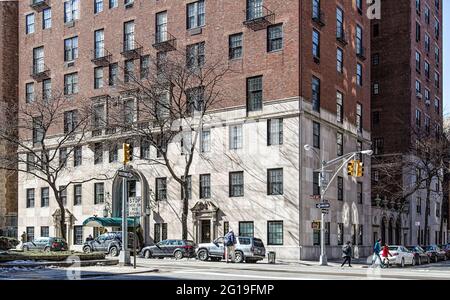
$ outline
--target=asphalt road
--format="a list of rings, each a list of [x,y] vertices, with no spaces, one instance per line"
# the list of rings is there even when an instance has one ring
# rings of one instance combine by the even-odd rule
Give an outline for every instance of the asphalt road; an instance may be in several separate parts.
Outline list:
[[[154,259],[147,260],[138,258],[137,268],[112,266],[78,267],[68,268],[14,269],[0,269],[0,280],[15,280],[26,279],[37,280],[41,279],[56,280],[78,279],[83,280],[212,280],[332,280],[336,279],[343,280],[370,280],[403,279],[409,280],[420,279],[450,279],[450,261],[413,267],[384,269],[367,267],[362,265],[356,265],[352,268],[340,268],[339,264],[333,263],[326,267],[318,266],[314,263],[283,263],[272,265],[266,263],[248,264],[227,264],[223,262],[202,262],[194,260]]]

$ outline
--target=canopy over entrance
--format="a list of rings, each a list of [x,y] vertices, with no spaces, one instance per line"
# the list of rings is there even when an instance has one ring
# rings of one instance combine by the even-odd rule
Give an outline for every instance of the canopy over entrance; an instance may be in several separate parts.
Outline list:
[[[122,225],[122,218],[120,218],[116,217],[112,218],[91,217],[90,217],[83,222],[83,226],[90,227],[121,227]],[[134,219],[130,218],[127,219],[128,225],[128,227],[133,227],[134,225]],[[139,223],[139,219],[136,220],[136,224],[138,227]]]

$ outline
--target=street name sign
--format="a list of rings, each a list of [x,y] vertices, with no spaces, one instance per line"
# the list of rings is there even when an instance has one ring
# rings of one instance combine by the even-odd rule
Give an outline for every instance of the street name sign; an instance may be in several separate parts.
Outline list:
[[[122,170],[119,170],[118,172],[118,176],[124,178],[133,178],[134,176],[131,172]]]
[[[330,203],[317,203],[316,206],[316,208],[322,209],[326,209],[330,208]]]

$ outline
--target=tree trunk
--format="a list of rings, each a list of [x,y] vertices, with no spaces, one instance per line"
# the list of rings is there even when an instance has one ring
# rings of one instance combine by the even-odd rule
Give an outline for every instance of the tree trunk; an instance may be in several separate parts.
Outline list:
[[[428,234],[428,230],[429,216],[430,206],[431,182],[427,180],[426,185],[426,202],[425,217],[424,232],[425,230],[424,237],[424,243],[427,244],[428,244],[428,238],[429,238]]]
[[[58,188],[54,187],[52,187],[52,188],[55,198],[60,210],[60,217],[59,224],[61,232],[61,238],[63,238],[68,243],[67,236],[65,216],[65,209],[64,204],[60,196],[60,192]]]
[[[184,240],[188,239],[188,233],[187,220],[189,205],[189,199],[188,182],[186,179],[183,183],[183,201],[182,220],[182,239]]]

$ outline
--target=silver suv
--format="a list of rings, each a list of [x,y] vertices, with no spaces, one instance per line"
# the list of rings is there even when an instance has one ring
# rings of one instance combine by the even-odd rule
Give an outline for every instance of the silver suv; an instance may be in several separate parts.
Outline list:
[[[235,262],[240,263],[244,261],[248,263],[254,263],[265,258],[265,247],[261,239],[250,237],[237,237],[236,239]],[[219,261],[225,258],[225,252],[224,239],[223,237],[219,237],[211,243],[200,244],[197,246],[196,253],[197,258],[202,261],[207,261],[209,258],[213,261]]]

